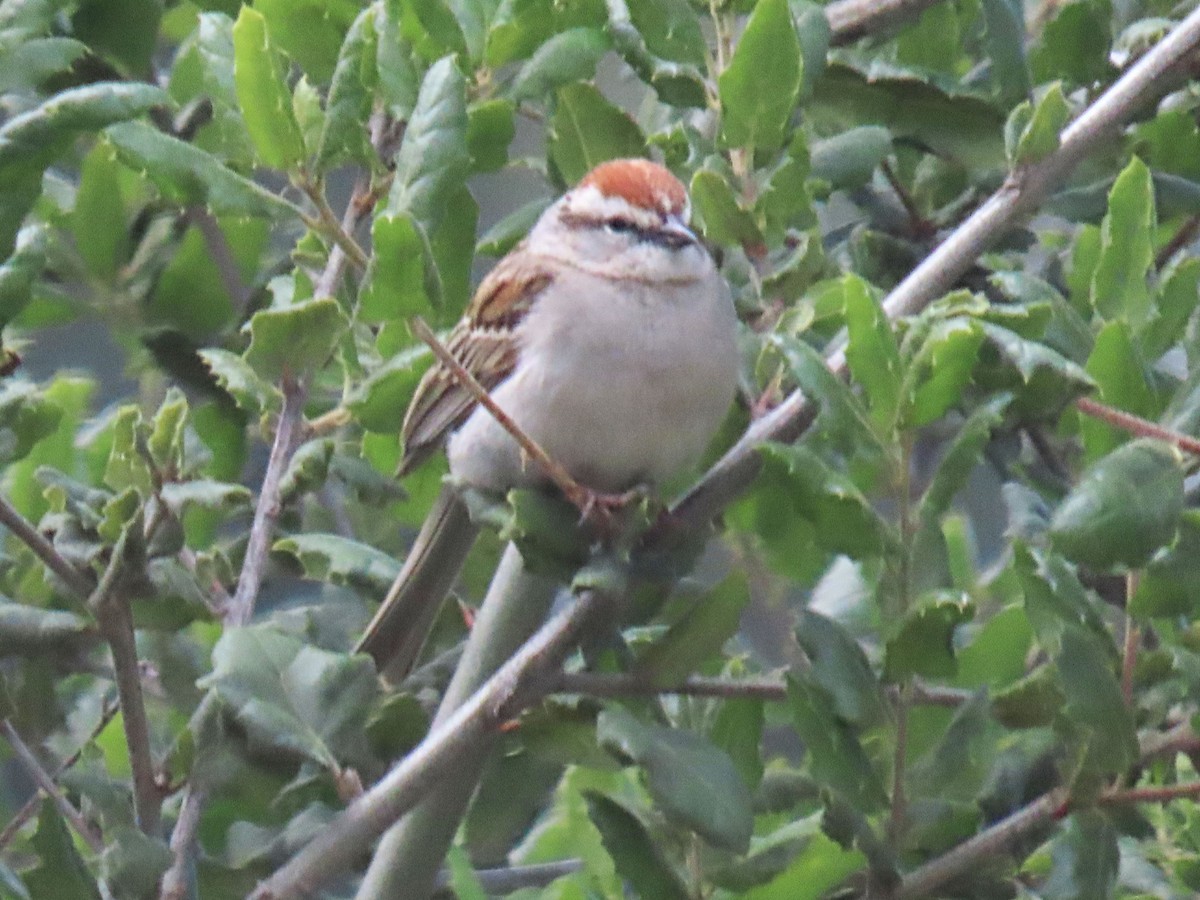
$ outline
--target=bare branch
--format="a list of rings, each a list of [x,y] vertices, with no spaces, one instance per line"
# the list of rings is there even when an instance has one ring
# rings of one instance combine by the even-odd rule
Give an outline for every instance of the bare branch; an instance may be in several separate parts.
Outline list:
[[[67,758],[61,762],[50,777],[55,781],[78,762],[86,748],[93,743],[119,710],[119,704],[112,702],[106,702],[96,725],[87,739]],[[22,807],[0,833],[0,851],[7,847],[19,831],[37,811],[40,805],[40,798],[35,794]]]
[[[1169,443],[1183,451],[1195,455],[1200,455],[1200,440],[1171,430],[1145,419],[1099,402],[1091,398],[1081,397],[1075,401],[1076,407],[1083,413],[1136,436],[1154,438]]]
[[[553,688],[553,692],[612,698],[640,696],[655,696],[669,694],[721,698],[746,698],[777,702],[787,699],[786,685],[778,678],[751,679],[745,678],[733,679],[693,676],[678,684],[663,685],[635,674],[616,674],[581,672],[564,672],[559,675]]]
[[[389,773],[361,797],[311,843],[256,889],[252,900],[271,900],[309,896],[330,878],[348,868],[368,846],[446,776],[453,772],[459,759],[472,753],[483,739],[555,686],[555,674],[588,624],[608,614],[614,600],[596,591],[584,592],[575,604],[549,621],[477,691]]]
[[[190,789],[184,793],[178,817],[171,835],[170,848],[174,856],[173,864],[163,876],[161,884],[160,900],[186,900],[189,889],[187,873],[192,850],[194,846],[207,796],[206,791]]]
[[[545,887],[557,879],[582,870],[583,862],[577,858],[560,861],[519,866],[476,870],[475,875],[487,895],[500,895],[512,893],[523,888],[536,888]],[[445,871],[438,877],[436,897],[446,897],[457,896],[452,894],[449,885],[449,874]]]
[[[251,291],[243,280],[237,263],[225,234],[221,229],[216,217],[206,208],[201,206],[193,206],[188,209],[186,214],[189,221],[196,227],[202,238],[219,276],[221,283],[231,300],[234,309],[239,315],[244,312],[251,296]]]
[[[42,791],[51,798],[62,814],[93,851],[100,854],[104,849],[104,842],[92,829],[57,786],[53,779],[7,719],[2,719],[0,723],[0,733],[9,743],[18,759]]]
[[[43,564],[62,580],[81,600],[86,599],[92,590],[93,584],[89,578],[60,555],[51,542],[45,537],[12,506],[5,497],[0,496],[0,523],[6,527],[33,551]]]
[[[150,744],[148,719],[146,715],[132,611],[129,598],[119,585],[126,544],[131,532],[126,530],[112,550],[112,557],[88,604],[110,649],[131,770],[135,813],[138,826],[147,836],[158,837],[161,827],[161,811],[162,795],[156,780]]]
[[[918,16],[926,9],[937,4],[941,0],[841,0],[826,7],[825,14],[831,29],[830,41],[833,46],[845,45],[869,34],[884,31]]]
[[[238,626],[246,625],[251,620],[264,573],[275,524],[280,513],[280,489],[282,480],[297,444],[303,424],[303,409],[307,393],[307,386],[285,375],[282,383],[283,405],[276,428],[276,433],[261,487],[243,564],[235,592],[228,606],[225,620],[227,625]]]

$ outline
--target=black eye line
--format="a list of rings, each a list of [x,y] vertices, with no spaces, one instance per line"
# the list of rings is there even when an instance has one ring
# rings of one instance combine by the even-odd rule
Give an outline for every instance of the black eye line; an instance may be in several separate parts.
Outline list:
[[[680,249],[694,243],[692,239],[683,233],[655,228],[647,228],[640,226],[633,220],[617,216],[605,220],[605,228],[615,233],[633,234],[638,240],[647,242],[670,249]]]

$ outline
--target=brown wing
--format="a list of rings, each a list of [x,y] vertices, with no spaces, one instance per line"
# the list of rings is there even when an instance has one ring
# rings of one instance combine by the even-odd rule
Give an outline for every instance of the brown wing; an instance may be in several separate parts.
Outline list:
[[[489,392],[510,374],[516,362],[515,329],[528,311],[535,297],[551,283],[553,276],[525,254],[514,252],[502,260],[481,283],[464,317],[452,330],[447,341],[447,348]],[[407,411],[402,429],[404,452],[398,470],[399,476],[409,472],[440,447],[449,434],[470,415],[477,403],[442,364],[436,363],[423,375]]]

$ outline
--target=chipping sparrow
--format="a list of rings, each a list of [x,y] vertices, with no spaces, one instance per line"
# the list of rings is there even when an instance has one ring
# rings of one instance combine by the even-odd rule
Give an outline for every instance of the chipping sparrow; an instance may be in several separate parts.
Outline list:
[[[525,240],[497,264],[481,284],[466,313],[448,337],[448,348],[520,427],[582,485],[600,493],[660,482],[696,459],[715,432],[734,397],[736,374],[735,316],[728,290],[706,249],[686,226],[690,206],[684,186],[663,167],[640,158],[602,163],[544,212]],[[421,380],[404,421],[402,475],[446,442],[451,472],[460,482],[493,491],[545,483],[545,476],[490,413],[477,404],[442,365],[434,365]],[[455,579],[462,560],[432,559],[436,543],[454,531],[463,558],[475,535],[457,498],[442,492],[395,585],[359,645],[382,665],[402,648],[401,671],[412,665],[434,611]]]

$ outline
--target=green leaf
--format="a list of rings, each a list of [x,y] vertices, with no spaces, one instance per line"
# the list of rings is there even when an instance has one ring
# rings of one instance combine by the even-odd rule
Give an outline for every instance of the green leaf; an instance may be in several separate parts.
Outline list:
[[[317,145],[314,163],[320,171],[347,160],[369,164],[373,156],[366,131],[371,112],[373,90],[376,83],[376,22],[381,8],[377,5],[370,5],[357,17],[346,35],[332,79],[325,110],[324,127]]]
[[[282,51],[295,60],[314,83],[327,84],[331,79],[343,38],[362,6],[357,0],[255,0],[254,8],[266,18],[271,39]]]
[[[0,257],[6,257],[13,249],[13,242],[24,218],[42,191],[42,170],[68,146],[78,133],[95,131],[113,123],[136,117],[153,107],[168,103],[167,95],[157,87],[145,84],[100,82],[82,87],[69,89],[53,96],[39,106],[10,118],[0,129]]]
[[[764,243],[764,238],[751,212],[740,206],[728,181],[720,174],[709,169],[699,169],[693,176],[690,188],[691,198],[701,222],[704,235],[708,240],[723,246],[761,247]]]
[[[802,62],[799,42],[787,0],[761,0],[755,6],[727,67],[718,77],[718,87],[721,104],[721,137],[727,146],[772,151],[783,145],[798,97],[802,78]]]
[[[1104,619],[1097,608],[1098,601],[1084,589],[1073,569],[1060,557],[1054,554],[1040,555],[1019,542],[1013,547],[1013,565],[1024,594],[1025,613],[1036,634],[1040,646],[1049,653],[1059,652],[1064,628],[1083,626],[1099,639],[1111,641]]]
[[[873,420],[886,429],[890,429],[898,410],[902,371],[898,348],[890,323],[867,283],[855,276],[847,275],[842,281],[846,320],[849,337],[846,353],[846,359],[855,380],[862,384],[868,396]]]
[[[19,603],[0,597],[0,656],[8,657],[16,655],[34,657],[43,654],[60,654],[67,656],[95,636],[93,627],[81,617],[63,610],[44,609]]]
[[[38,442],[54,433],[62,418],[62,410],[33,385],[23,380],[5,380],[0,386],[0,465],[6,466],[13,462],[26,456]]]
[[[1200,259],[1188,257],[1165,273],[1159,287],[1153,316],[1138,336],[1145,356],[1151,359],[1157,359],[1177,342],[1187,323],[1200,302]]]
[[[1125,771],[1138,757],[1138,746],[1133,717],[1125,701],[1111,661],[1111,655],[1093,634],[1074,625],[1063,630],[1061,650],[1054,659],[1067,702],[1063,714],[1083,729],[1087,753],[1084,765],[1086,769],[1106,774],[1115,774]]]
[[[117,827],[106,834],[106,846],[100,860],[100,870],[106,884],[116,897],[144,897],[153,895],[164,872],[171,866],[174,856],[163,840],[147,836],[133,826],[126,825]]]
[[[420,82],[420,74],[416,65],[416,55],[406,40],[401,36],[400,23],[401,14],[398,3],[385,3],[376,24],[378,34],[376,56],[378,85],[381,96],[388,110],[396,120],[405,121],[409,118],[416,104]]]
[[[1154,558],[1142,572],[1136,590],[1128,605],[1129,614],[1139,618],[1184,616],[1193,619],[1200,604],[1200,510],[1184,510],[1179,521],[1178,534],[1174,543],[1166,553]]]
[[[860,187],[870,181],[874,172],[893,150],[893,139],[889,129],[878,126],[863,126],[850,129],[813,143],[811,153],[811,172],[813,177],[827,183],[831,188],[848,190]]]
[[[182,482],[171,482],[163,485],[161,492],[162,498],[172,512],[179,516],[185,514],[188,509],[194,507],[210,510],[217,510],[228,513],[248,507],[253,497],[252,493],[243,485],[201,478]]]
[[[630,116],[607,101],[594,86],[584,83],[568,84],[558,91],[556,108],[550,124],[549,156],[567,184],[574,184],[599,163],[616,158],[642,156],[646,149],[645,137]]]
[[[1066,701],[1056,670],[1050,666],[1043,665],[994,694],[992,698],[993,712],[998,722],[1010,729],[1039,728],[1051,725]]]
[[[411,0],[401,6],[403,13],[401,18],[403,35],[427,58],[434,59],[447,53],[467,54],[465,35],[458,20],[445,0]]]
[[[1161,548],[1173,542],[1183,505],[1183,471],[1181,454],[1172,446],[1159,441],[1140,439],[1123,446],[1091,466],[1056,511],[1050,526],[1050,537],[1056,549],[1078,564],[1099,570],[1118,568],[1141,568]]]
[[[1014,167],[1038,161],[1056,150],[1059,145],[1059,136],[1070,117],[1070,108],[1064,96],[1061,83],[1056,82],[1048,87],[1034,106],[1030,101],[1023,101],[1011,113],[1005,127],[1005,144],[1010,164]]]
[[[303,140],[293,112],[291,94],[286,85],[283,61],[269,34],[267,20],[261,12],[243,5],[232,30],[234,53],[234,76],[238,99],[247,129],[261,160],[270,167],[286,170],[297,169],[304,158]]]
[[[909,364],[905,379],[904,414],[902,425],[906,428],[920,427],[938,419],[959,402],[962,392],[970,380],[984,335],[976,322],[966,317],[958,316],[935,323]]]
[[[609,41],[603,32],[595,28],[579,27],[560,32],[547,40],[521,68],[514,79],[510,91],[511,98],[516,102],[527,100],[540,100],[561,86],[591,78],[601,57],[609,48]]]
[[[481,172],[494,172],[500,170],[508,161],[508,148],[516,134],[514,117],[515,107],[510,100],[494,99],[473,104],[469,107],[466,139],[474,170]]]
[[[296,558],[309,578],[357,587],[372,595],[386,595],[401,567],[391,556],[366,544],[333,534],[304,533],[277,540],[272,549],[277,552],[288,553]]]
[[[1045,24],[1038,41],[1030,52],[1030,62],[1035,82],[1042,83],[1058,78],[1068,79],[1075,84],[1089,86],[1096,82],[1106,82],[1110,79],[1112,66],[1108,59],[1111,41],[1109,11],[1105,5],[1088,2],[1072,2],[1057,8],[1052,19]]]
[[[729,755],[742,779],[749,789],[753,790],[757,788],[762,778],[764,766],[760,747],[765,719],[764,704],[761,700],[746,698],[732,698],[722,702],[708,737],[715,745]]]
[[[365,429],[382,434],[395,434],[399,433],[408,404],[431,358],[431,352],[423,344],[404,351],[374,369],[366,380],[353,391],[346,403],[353,416]]]
[[[700,66],[705,65],[707,47],[697,16],[685,0],[637,0],[628,6],[630,17],[651,53],[663,59]]]
[[[300,214],[297,207],[223,165],[217,158],[185,142],[169,136],[143,122],[128,122],[109,127],[104,133],[123,163],[151,180],[167,198],[181,205],[205,205],[216,215],[276,217]]]
[[[678,107],[704,107],[706,102],[704,65],[691,62],[682,62],[662,57],[651,50],[645,37],[634,22],[629,4],[622,0],[609,0],[606,4],[608,15],[607,31],[612,41],[613,48],[625,61],[641,80],[654,89],[659,99],[665,104]],[[685,44],[692,39],[688,36],[691,26],[685,24],[680,34]],[[644,2],[634,4],[639,16],[645,15]],[[656,41],[657,46],[663,49],[663,44]],[[677,7],[673,1],[670,6]]]
[[[885,677],[891,681],[901,681],[913,675],[935,678],[949,678],[957,673],[957,664],[954,649],[955,629],[971,619],[974,614],[974,605],[964,596],[941,591],[917,601],[914,608],[905,613],[895,633],[886,643],[884,670]]]
[[[255,416],[261,411],[277,405],[278,398],[274,388],[260,378],[251,366],[241,356],[225,350],[208,348],[198,351],[199,356],[223,390],[229,394],[238,406],[251,416]]]
[[[1011,400],[1011,395],[1001,394],[994,397],[973,412],[962,426],[944,455],[920,502],[917,516],[922,522],[932,523],[945,514],[957,493],[965,486],[970,475],[980,463],[982,452],[996,427],[1003,421],[1004,414]]]
[[[841,624],[809,608],[802,608],[797,615],[796,638],[811,663],[811,677],[828,693],[834,714],[842,721],[861,728],[883,722],[887,714],[880,683],[860,645]]]
[[[466,81],[457,68],[452,57],[444,57],[428,69],[422,82],[417,102],[396,157],[395,178],[385,207],[380,214],[394,216],[407,212],[427,234],[436,227],[441,218],[445,201],[465,177],[470,165],[470,155],[466,141],[468,120],[466,106]]]
[[[31,897],[68,898],[75,900],[100,900],[101,894],[94,879],[75,847],[70,833],[55,804],[42,802],[36,831],[30,842],[35,851],[38,864],[33,870],[22,874]]]
[[[53,75],[68,69],[87,52],[87,46],[80,41],[64,37],[50,37],[25,39],[18,29],[0,31],[0,54],[5,60],[4,68],[0,72],[0,93],[20,93],[31,94]]]
[[[213,122],[210,130],[216,131],[215,147],[204,143],[203,149],[217,150],[226,159],[248,167],[253,160],[254,148],[239,104],[234,73],[235,61],[233,37],[233,22],[225,13],[207,12],[199,15],[196,46],[202,67],[201,81],[203,89],[213,105]]]
[[[1153,237],[1156,221],[1154,195],[1149,169],[1135,156],[1114,182],[1108,198],[1108,211],[1102,223],[1100,256],[1091,284],[1091,302],[1096,312],[1105,319],[1124,318],[1135,324],[1143,322],[1151,311],[1151,297],[1146,280],[1154,261]]]
[[[428,315],[441,298],[441,287],[432,249],[424,231],[411,214],[404,212],[390,213],[382,212],[375,217],[372,226],[373,253],[360,294],[360,314],[367,323],[405,319],[413,315]]]
[[[107,142],[98,141],[84,160],[80,173],[80,181],[71,218],[71,228],[78,250],[91,272],[105,280],[113,278],[128,252],[129,239],[127,217],[119,184],[123,173],[111,146]],[[5,298],[0,304],[0,310],[8,310],[9,304],[6,291],[0,286],[0,295]]]
[[[736,633],[742,612],[749,600],[749,590],[743,578],[732,575],[701,602],[690,604],[685,613],[641,653],[634,665],[634,672],[649,683],[664,686],[677,685],[706,661],[718,654],[728,639]]]
[[[1039,889],[1039,895],[1049,900],[1095,900],[1114,896],[1121,860],[1117,831],[1104,813],[1094,809],[1080,809],[1069,816],[1051,847],[1052,867],[1048,877]]]
[[[1002,103],[1010,104],[1028,96],[1030,89],[1030,75],[1025,56],[1025,23],[1023,7],[1013,0],[982,0],[982,4],[985,24],[985,44],[991,64],[991,73]]]
[[[661,847],[637,818],[622,805],[598,793],[589,791],[584,794],[587,802],[588,814],[600,833],[604,847],[612,858],[618,872],[627,880],[637,896],[660,898],[664,900],[687,900],[690,894],[680,874],[663,855]]]
[[[859,810],[870,811],[881,808],[887,800],[883,787],[853,728],[838,717],[831,696],[818,684],[809,677],[788,676],[788,695],[795,727],[810,757],[812,774],[821,785],[838,792]]]
[[[1136,346],[1126,322],[1118,320],[1107,323],[1097,335],[1085,368],[1099,387],[1099,399],[1111,406],[1144,418],[1155,419],[1159,413],[1158,404],[1146,378],[1147,367]],[[1095,417],[1080,414],[1080,431],[1083,438],[1086,460],[1091,461],[1098,460],[1127,440],[1127,434]]]
[[[346,317],[337,301],[331,298],[317,298],[283,308],[262,310],[254,315],[250,323],[251,342],[245,354],[245,360],[260,377],[274,382],[286,374],[298,378],[323,365],[330,357],[348,324]]]
[[[888,527],[848,476],[827,466],[814,452],[802,445],[766,444],[763,449],[765,465],[784,477],[792,490],[791,499],[796,514],[813,523],[816,539],[830,551],[845,554],[857,560],[881,554],[891,541]]]
[[[213,672],[196,683],[199,688],[213,691],[229,708],[253,745],[263,751],[276,751],[336,770],[339,756],[360,745],[370,705],[379,690],[373,666],[368,657],[331,653],[302,643],[300,639],[265,624],[226,630],[213,649]]]
[[[324,485],[328,477],[330,460],[334,449],[334,441],[330,438],[319,437],[304,442],[295,451],[280,481],[280,503],[285,504],[293,503],[304,494],[317,491]]]
[[[792,373],[805,393],[821,405],[822,431],[843,431],[847,445],[867,448],[877,452],[883,449],[867,411],[860,400],[843,380],[835,376],[822,356],[804,341],[790,335],[774,334],[769,337],[770,343],[782,353]],[[842,285],[838,284],[837,291],[842,294]]]
[[[644,724],[622,709],[613,708],[603,711],[597,722],[597,741],[611,751],[633,761],[644,771],[651,796],[667,817],[691,829],[714,845],[738,852],[745,852],[749,845],[753,824],[749,792],[728,755],[700,736],[690,732]]]

